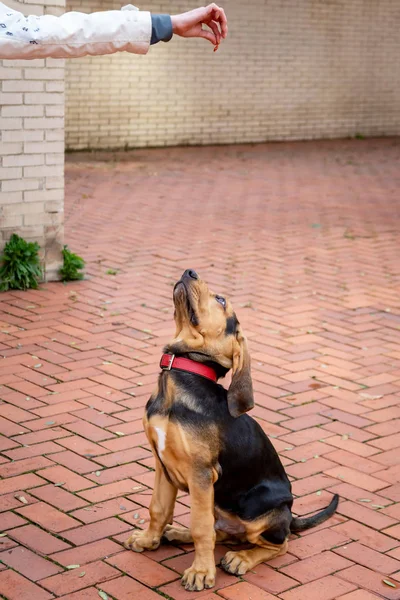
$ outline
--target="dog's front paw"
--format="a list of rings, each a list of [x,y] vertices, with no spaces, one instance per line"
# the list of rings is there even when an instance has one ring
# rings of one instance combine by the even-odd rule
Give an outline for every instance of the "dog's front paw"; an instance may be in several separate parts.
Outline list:
[[[160,543],[160,537],[155,536],[148,530],[143,531],[141,530],[134,530],[132,534],[124,543],[124,548],[132,550],[136,552],[142,552],[145,550],[155,550],[159,547]]]
[[[233,575],[243,575],[252,568],[253,564],[251,560],[248,559],[246,551],[233,552],[229,551],[222,559],[220,565],[225,571]]]
[[[191,567],[185,570],[182,579],[182,584],[186,590],[191,591],[200,591],[211,588],[215,585],[215,580],[216,570],[215,565],[211,566],[208,568],[197,568],[194,562]]]

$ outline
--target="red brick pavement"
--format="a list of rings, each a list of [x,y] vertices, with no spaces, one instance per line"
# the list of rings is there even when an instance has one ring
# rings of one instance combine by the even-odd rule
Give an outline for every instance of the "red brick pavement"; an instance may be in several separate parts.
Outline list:
[[[396,140],[350,141],[147,151],[93,157],[77,154],[67,162],[66,238],[69,246],[87,259],[87,280],[75,284],[46,284],[38,291],[2,294],[0,312],[0,595],[9,600],[98,600],[100,591],[117,600],[195,597],[179,586],[179,575],[191,559],[192,547],[167,547],[142,555],[127,552],[119,545],[133,525],[146,526],[154,463],[142,430],[141,414],[157,375],[160,349],[173,332],[172,285],[184,268],[193,267],[217,290],[230,295],[250,341],[256,402],[255,415],[276,446],[293,481],[296,512],[307,515],[327,504],[333,491],[342,495],[338,514],[327,523],[290,541],[289,554],[259,566],[240,580],[218,571],[216,589],[196,596],[204,599],[369,600],[376,598],[400,599],[400,265],[399,230],[400,142]],[[181,494],[176,510],[176,522],[188,523],[189,499]],[[226,547],[217,547],[216,556],[221,557]]]

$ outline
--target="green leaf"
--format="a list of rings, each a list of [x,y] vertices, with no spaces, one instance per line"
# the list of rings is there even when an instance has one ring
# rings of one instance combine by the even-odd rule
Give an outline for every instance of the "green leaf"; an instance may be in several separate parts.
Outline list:
[[[28,242],[14,233],[3,249],[3,253],[0,257],[0,290],[5,291],[12,289],[20,289],[24,290],[30,288],[37,289],[38,285],[38,281],[42,276],[42,271],[38,254],[40,248],[37,243]]]
[[[79,272],[84,268],[85,264],[83,259],[69,250],[67,246],[64,246],[62,253],[63,257],[63,265],[60,270],[60,273],[62,281],[70,281],[83,279],[83,273]]]

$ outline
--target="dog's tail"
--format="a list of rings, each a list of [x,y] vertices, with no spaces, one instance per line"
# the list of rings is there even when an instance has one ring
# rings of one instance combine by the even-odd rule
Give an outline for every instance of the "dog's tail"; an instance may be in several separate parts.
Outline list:
[[[324,522],[334,514],[337,508],[339,500],[339,496],[335,494],[332,499],[329,505],[324,509],[318,513],[310,517],[303,517],[293,518],[291,522],[290,529],[292,533],[296,533],[301,532],[314,527]]]

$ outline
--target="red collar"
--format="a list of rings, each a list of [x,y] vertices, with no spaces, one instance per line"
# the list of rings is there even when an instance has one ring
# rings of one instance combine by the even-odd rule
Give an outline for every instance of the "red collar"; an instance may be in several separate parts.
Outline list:
[[[179,370],[194,373],[217,383],[217,376],[213,368],[190,359],[182,357],[176,357],[172,354],[163,354],[160,363],[160,368],[163,370]]]

